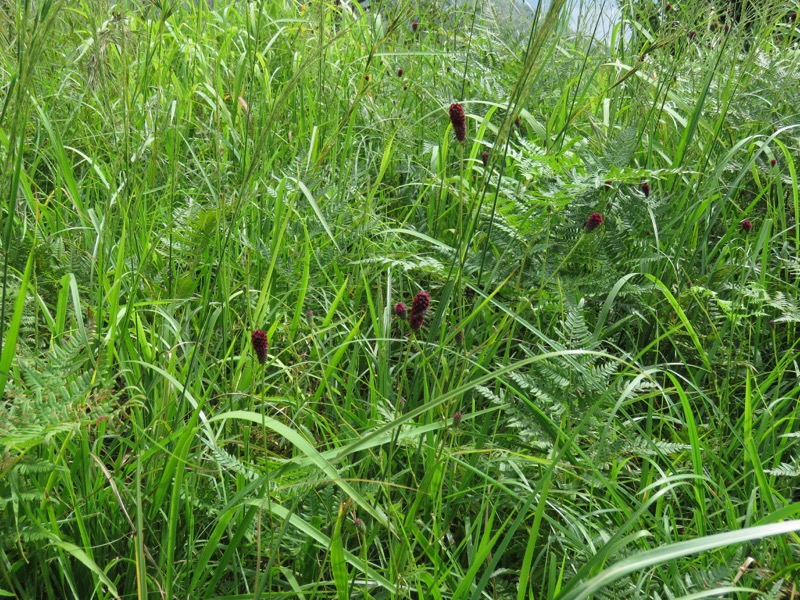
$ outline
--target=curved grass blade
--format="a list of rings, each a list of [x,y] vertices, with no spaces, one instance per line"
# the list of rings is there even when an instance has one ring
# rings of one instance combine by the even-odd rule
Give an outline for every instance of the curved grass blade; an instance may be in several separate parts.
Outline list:
[[[296,431],[282,423],[267,416],[250,411],[237,410],[223,413],[209,419],[209,423],[229,419],[236,419],[249,421],[268,428],[281,435],[290,442],[302,453],[310,459],[312,463],[334,483],[340,487],[352,500],[379,522],[386,527],[391,527],[386,515],[380,508],[376,508],[348,483],[344,481],[336,469],[301,435]]]
[[[325,548],[331,548],[331,539],[312,525],[287,509],[273,501],[267,502],[263,500],[250,500],[245,504],[254,505],[261,505],[281,519],[288,519],[292,525],[313,539],[321,546]],[[343,555],[348,563],[363,573],[373,581],[384,588],[392,594],[398,594],[398,588],[387,579],[379,574],[370,566],[348,551],[343,549]]]
[[[52,540],[51,543],[55,546],[65,551],[91,571],[96,576],[98,581],[106,587],[113,597],[119,599],[120,597],[115,585],[106,574],[84,550],[72,543],[59,540]]]
[[[346,502],[340,502],[337,520],[331,540],[330,553],[331,569],[333,574],[338,600],[348,600],[349,596],[348,589],[348,581],[349,581],[342,537],[342,529],[343,523],[346,517]]]
[[[671,544],[636,554],[611,566],[583,584],[558,597],[558,600],[576,600],[590,598],[602,588],[627,575],[686,556],[745,542],[800,531],[800,519],[773,524],[748,528]]]

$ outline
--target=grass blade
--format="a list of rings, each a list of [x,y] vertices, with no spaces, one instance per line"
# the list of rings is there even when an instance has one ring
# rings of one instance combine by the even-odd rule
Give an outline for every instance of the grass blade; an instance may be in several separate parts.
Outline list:
[[[699,538],[667,545],[648,551],[638,553],[606,569],[582,585],[564,594],[558,596],[558,600],[581,600],[590,598],[601,589],[626,575],[638,572],[686,556],[724,547],[778,535],[783,535],[800,531],[800,519],[785,522],[748,528]]]

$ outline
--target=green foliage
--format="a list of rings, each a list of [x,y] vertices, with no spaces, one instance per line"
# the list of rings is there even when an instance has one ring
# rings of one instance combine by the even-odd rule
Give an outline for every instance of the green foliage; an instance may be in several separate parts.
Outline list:
[[[790,597],[800,562],[796,536],[798,456],[797,358],[800,321],[797,138],[800,90],[791,28],[778,6],[766,5],[751,23],[722,34],[701,2],[682,2],[673,19],[658,2],[629,2],[607,41],[570,31],[569,7],[517,12],[517,6],[391,2],[362,13],[327,2],[151,2],[133,3],[26,1],[1,8],[0,87],[8,93],[0,109],[0,263],[3,269],[0,338],[10,364],[0,410],[0,594],[26,598],[499,598]],[[425,289],[432,304],[417,332],[393,308]],[[467,141],[456,142],[447,114],[454,100],[467,110]],[[249,345],[253,329],[266,330],[269,359],[259,363]],[[602,226],[586,227],[591,214],[602,214]]]

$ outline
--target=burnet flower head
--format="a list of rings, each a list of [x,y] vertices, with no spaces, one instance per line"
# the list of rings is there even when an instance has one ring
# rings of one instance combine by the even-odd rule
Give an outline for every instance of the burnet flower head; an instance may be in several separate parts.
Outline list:
[[[251,337],[251,344],[254,352],[259,363],[266,363],[268,352],[268,343],[266,333],[263,329],[257,329],[252,332]]]
[[[466,127],[466,116],[462,105],[458,103],[454,103],[450,105],[449,112],[450,120],[452,124],[456,138],[460,142],[464,142],[466,139],[467,128]]]
[[[402,319],[405,319],[407,315],[407,309],[406,305],[402,302],[395,303],[394,310],[395,315]]]
[[[413,331],[420,329],[423,324],[425,315],[430,305],[430,294],[424,290],[420,290],[415,296],[412,302],[412,307],[409,316],[409,324]]]
[[[600,227],[603,223],[603,216],[599,213],[595,212],[590,215],[583,225],[584,231],[588,233]]]

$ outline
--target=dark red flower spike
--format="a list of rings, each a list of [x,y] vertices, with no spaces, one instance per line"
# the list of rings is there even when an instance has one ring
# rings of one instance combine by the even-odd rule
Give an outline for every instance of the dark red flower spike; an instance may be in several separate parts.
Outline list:
[[[412,307],[409,316],[409,323],[412,330],[418,330],[422,325],[424,321],[424,317],[430,305],[430,295],[426,290],[422,290],[416,294],[412,302]]]
[[[590,232],[598,228],[603,224],[603,216],[599,213],[596,212],[591,214],[585,222],[583,226],[585,232]]]
[[[460,142],[464,142],[466,139],[466,134],[467,130],[466,125],[466,116],[462,105],[458,103],[454,103],[450,105],[449,112],[450,120],[452,124],[456,138]]]
[[[251,344],[254,352],[259,363],[266,363],[268,352],[268,340],[265,331],[261,329],[257,329],[252,332],[251,337]]]

